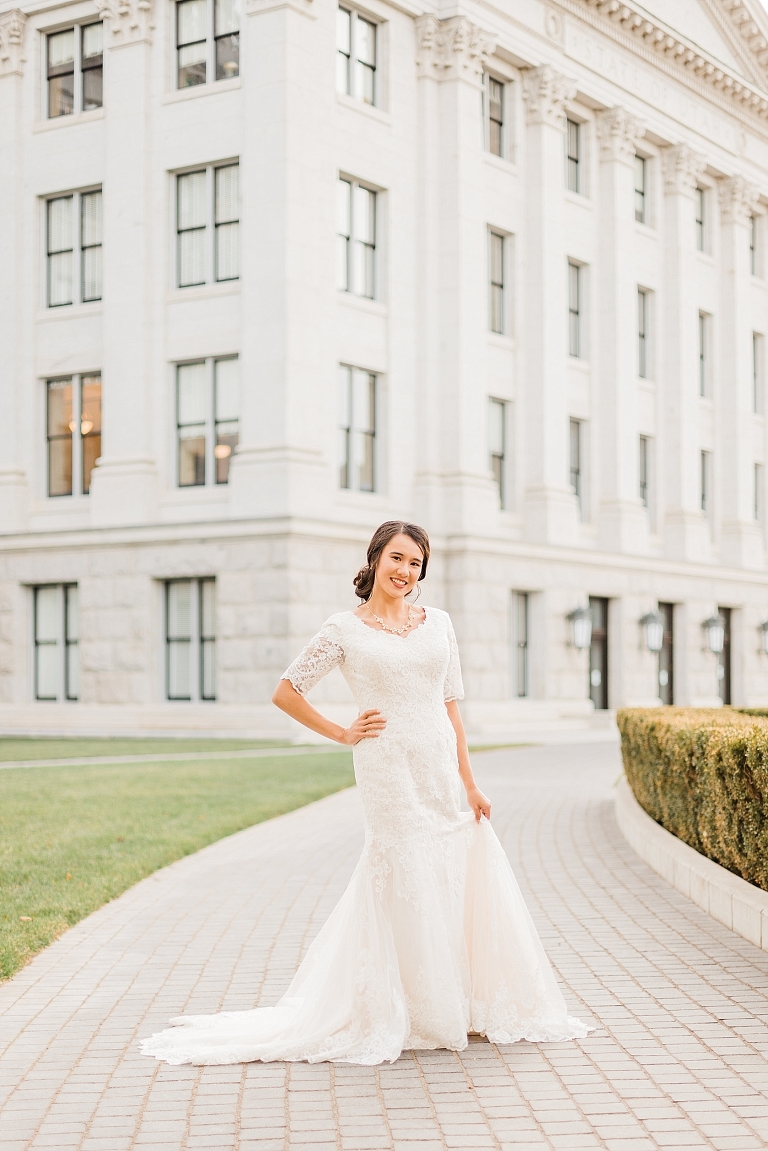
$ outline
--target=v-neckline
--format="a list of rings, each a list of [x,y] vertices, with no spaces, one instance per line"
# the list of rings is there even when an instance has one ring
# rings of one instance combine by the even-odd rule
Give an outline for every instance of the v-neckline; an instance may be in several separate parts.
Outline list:
[[[377,627],[372,627],[364,622],[353,610],[349,612],[357,622],[367,630],[379,634],[389,635],[393,638],[406,641],[411,638],[414,634],[425,627],[429,616],[429,610],[423,605],[424,616],[419,625],[405,634],[400,636],[383,628]]]

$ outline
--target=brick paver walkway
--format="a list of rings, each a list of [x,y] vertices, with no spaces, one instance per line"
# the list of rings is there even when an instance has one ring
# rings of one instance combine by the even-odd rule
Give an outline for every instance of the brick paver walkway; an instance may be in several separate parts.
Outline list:
[[[0,989],[0,1150],[119,1151],[142,1147],[160,1151],[320,1151],[443,1151],[475,1148],[634,1151],[680,1147],[748,1151],[768,1145],[768,956],[709,918],[667,885],[632,854],[614,825],[611,788],[620,768],[616,746],[602,744],[501,750],[475,757],[477,775],[494,800],[494,818],[573,1010],[598,1025],[588,1039],[568,1044],[496,1046],[474,1040],[460,1056],[450,1052],[406,1053],[391,1067],[255,1064],[219,1068],[169,1067],[138,1056],[135,1039],[161,1028],[170,1015],[273,1004],[285,987],[303,951],[342,891],[362,844],[357,796],[352,790],[233,836],[153,876],[75,928]]]

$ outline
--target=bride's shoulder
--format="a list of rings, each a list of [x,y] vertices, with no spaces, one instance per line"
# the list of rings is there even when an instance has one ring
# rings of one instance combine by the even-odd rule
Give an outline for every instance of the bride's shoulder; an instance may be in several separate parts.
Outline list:
[[[425,608],[427,617],[431,616],[438,621],[445,627],[449,628],[452,626],[449,612],[432,606]]]

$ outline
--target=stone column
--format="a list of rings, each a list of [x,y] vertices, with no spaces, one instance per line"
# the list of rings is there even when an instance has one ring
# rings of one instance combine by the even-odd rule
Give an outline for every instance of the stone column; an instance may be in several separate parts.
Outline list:
[[[150,0],[98,0],[99,13],[105,22],[105,140],[103,194],[104,260],[103,283],[103,446],[101,459],[93,474],[90,502],[93,525],[146,523],[157,516],[157,480],[153,423],[158,407],[152,400],[164,382],[152,376],[151,343],[152,317],[162,305],[155,296],[151,267],[152,246],[166,235],[161,222],[154,233],[150,181],[151,175],[150,98],[152,34],[153,28]]]
[[[660,295],[657,312],[664,355],[660,357],[659,435],[656,454],[659,482],[664,494],[663,525],[666,555],[676,559],[702,561],[710,556],[709,530],[700,504],[700,416],[698,366],[698,312],[696,306],[696,260],[694,195],[698,180],[706,168],[706,159],[681,143],[662,151],[664,186],[664,288]]]
[[[720,324],[720,357],[714,399],[720,438],[717,446],[721,459],[717,473],[721,479],[716,496],[720,509],[723,560],[730,566],[761,568],[763,563],[762,531],[754,516],[754,452],[750,450],[754,440],[752,360],[752,330],[749,321],[749,233],[750,217],[758,201],[759,189],[738,176],[719,182],[719,191],[722,255],[722,287]]]
[[[567,316],[567,249],[563,223],[565,103],[575,95],[576,83],[545,65],[524,73],[523,90],[527,116],[527,233],[521,242],[525,272],[520,328],[522,349],[520,377],[525,380],[525,390],[521,397],[521,415],[525,429],[525,520],[527,537],[533,541],[557,543],[576,538],[579,506],[568,482],[568,416],[566,390]]]
[[[426,14],[416,20],[421,130],[421,277],[419,286],[420,322],[420,378],[423,394],[417,420],[424,433],[422,466],[416,482],[418,511],[435,531],[452,533],[492,531],[498,499],[490,474],[487,444],[485,389],[482,368],[488,319],[488,221],[484,218],[483,193],[482,87],[484,66],[494,49],[494,38],[461,15],[442,20]]]
[[[637,283],[633,272],[634,232],[634,158],[637,141],[645,134],[645,127],[624,109],[617,106],[598,115],[597,132],[600,149],[600,245],[599,300],[601,323],[598,390],[600,395],[598,436],[600,479],[599,527],[601,546],[610,551],[635,552],[642,549],[647,533],[647,519],[639,496],[637,410]]]
[[[25,441],[22,431],[22,395],[26,387],[31,385],[22,375],[23,318],[21,314],[23,269],[22,105],[25,56],[24,48],[26,15],[17,9],[0,14],[0,293],[4,302],[0,310],[0,408],[3,414],[3,447],[0,456],[0,533],[22,531],[26,521],[27,487],[23,453]]]

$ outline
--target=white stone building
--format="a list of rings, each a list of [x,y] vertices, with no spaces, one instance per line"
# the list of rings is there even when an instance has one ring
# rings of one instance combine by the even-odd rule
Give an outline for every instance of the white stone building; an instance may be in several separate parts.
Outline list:
[[[0,0],[0,730],[287,732],[268,700],[278,674],[328,613],[354,604],[350,583],[372,529],[385,518],[411,517],[429,529],[435,546],[424,598],[451,610],[463,651],[468,728],[489,735],[547,723],[588,723],[590,712],[632,702],[768,704],[765,427],[768,318],[768,19],[756,0],[523,0],[486,0],[433,8],[414,0],[182,0]],[[574,646],[575,609],[592,607],[591,649]],[[662,612],[663,651],[649,652],[641,619]],[[710,652],[703,622],[721,614],[726,629],[723,653]],[[340,678],[317,689],[327,708],[349,709]]]

